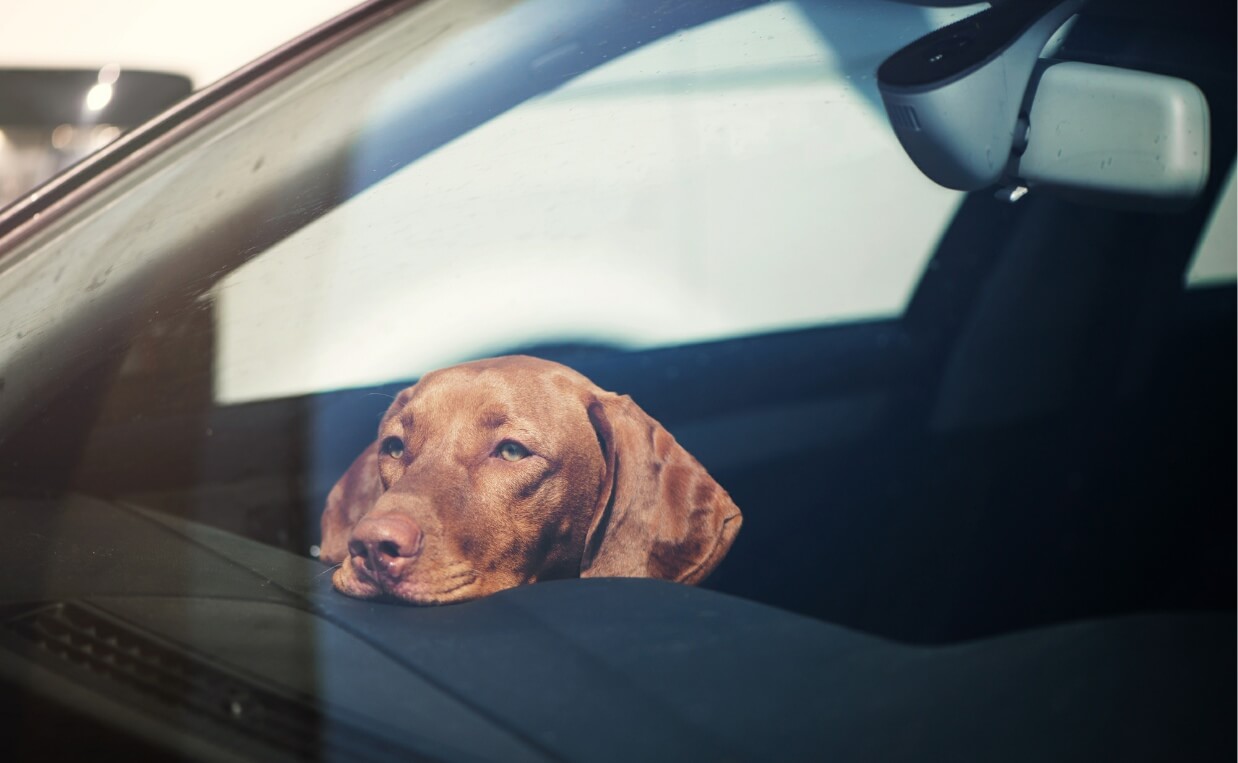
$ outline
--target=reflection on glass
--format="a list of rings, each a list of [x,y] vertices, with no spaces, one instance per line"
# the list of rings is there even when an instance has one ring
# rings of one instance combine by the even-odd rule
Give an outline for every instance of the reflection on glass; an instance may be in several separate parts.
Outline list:
[[[97,69],[83,70],[50,70],[0,69],[0,128],[4,136],[0,143],[0,205],[6,205],[54,175],[118,138],[124,131],[137,125],[189,94],[191,87],[188,78],[172,74],[123,70],[117,64],[109,63]]]

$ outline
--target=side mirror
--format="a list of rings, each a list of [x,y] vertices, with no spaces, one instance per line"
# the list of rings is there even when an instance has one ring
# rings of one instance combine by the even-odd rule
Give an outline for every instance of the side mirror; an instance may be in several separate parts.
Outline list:
[[[1207,180],[1209,161],[1209,111],[1203,92],[1185,80],[1107,66],[1040,59],[1047,43],[1085,0],[1022,0],[1000,4],[929,34],[895,53],[878,69],[878,84],[893,128],[912,161],[931,179],[948,188],[970,191],[1001,184],[1012,190],[1006,196],[1013,201],[1032,187],[1050,189],[1079,200],[1114,205],[1171,209],[1186,205],[1199,194]]]

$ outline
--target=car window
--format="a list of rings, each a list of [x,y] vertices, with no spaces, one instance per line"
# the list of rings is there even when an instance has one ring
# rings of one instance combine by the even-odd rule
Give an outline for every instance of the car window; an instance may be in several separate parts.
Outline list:
[[[1200,288],[1233,284],[1238,274],[1238,260],[1235,256],[1234,243],[1234,232],[1238,227],[1238,197],[1235,192],[1235,168],[1231,166],[1220,197],[1201,235],[1190,265],[1185,274],[1186,285],[1190,288]]]
[[[162,143],[125,155],[131,134],[104,151],[133,167],[16,243],[0,262],[0,481],[106,497],[191,518],[303,554],[313,549],[327,492],[368,445],[389,399],[431,367],[518,350],[567,362],[606,389],[631,395],[713,474],[752,519],[713,583],[726,591],[845,625],[910,639],[956,638],[1167,600],[1216,602],[1233,594],[1212,568],[1234,552],[1217,521],[1232,522],[1232,421],[1233,389],[1233,144],[1214,141],[1212,181],[1200,202],[1174,215],[1080,205],[1037,188],[1015,204],[938,188],[915,171],[883,118],[872,76],[884,56],[971,8],[931,11],[903,2],[773,3],[729,13],[730,4],[425,1],[332,49],[285,61],[271,85],[219,95],[237,99],[209,120],[182,119]],[[1197,79],[1210,95],[1214,135],[1233,135],[1232,71],[1215,55],[1159,46],[1159,30],[1148,20],[1122,49],[1147,68]],[[1109,60],[1106,12],[1072,26],[1063,50],[1084,60]],[[1121,571],[1146,557],[1173,560],[1164,600]],[[1166,534],[1164,506],[1175,507],[1174,532]]]
[[[900,313],[963,194],[931,184],[909,161],[884,121],[871,72],[906,31],[962,14],[906,7],[782,2],[764,5],[673,34],[628,53],[494,119],[406,167],[281,242],[224,279],[215,291],[219,339],[214,388],[219,402],[231,403],[414,378],[427,370],[514,347],[569,343],[645,348],[839,322],[893,317]],[[363,144],[354,160],[354,172],[364,173],[370,161]],[[880,16],[888,22],[862,34],[846,33]],[[399,99],[399,82],[376,100]]]

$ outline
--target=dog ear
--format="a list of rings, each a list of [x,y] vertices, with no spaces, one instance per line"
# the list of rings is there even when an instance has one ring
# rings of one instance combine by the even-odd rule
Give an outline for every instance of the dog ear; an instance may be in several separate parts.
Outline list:
[[[347,548],[353,526],[370,510],[383,493],[378,464],[379,443],[375,441],[362,452],[333,487],[328,496],[321,520],[322,541],[320,545],[319,561],[330,564],[336,564],[344,561],[348,554]]]
[[[602,491],[586,538],[580,577],[657,577],[695,585],[705,579],[726,555],[740,528],[743,516],[728,494],[668,432],[627,397],[607,394],[589,404],[588,412],[604,454],[606,468]]]

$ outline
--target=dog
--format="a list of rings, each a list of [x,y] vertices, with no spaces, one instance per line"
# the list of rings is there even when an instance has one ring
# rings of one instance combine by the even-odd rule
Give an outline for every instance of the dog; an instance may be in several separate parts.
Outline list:
[[[418,383],[399,393],[382,418],[376,440],[358,456],[329,494],[322,517],[321,561],[334,565],[333,586],[348,596],[430,605],[465,601],[524,584],[573,577],[655,577],[694,585],[704,580],[726,555],[742,524],[741,512],[727,493],[677,441],[628,397],[604,391],[576,371],[557,363],[525,356],[509,356],[462,364],[426,374]]]

